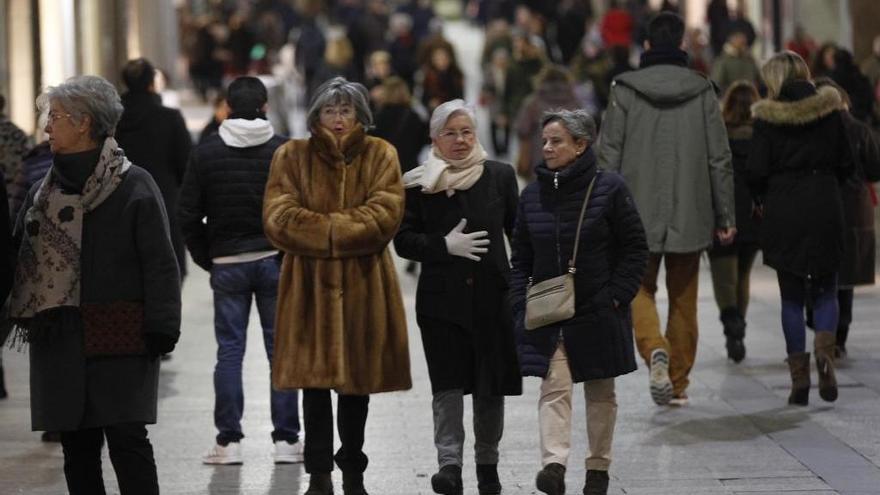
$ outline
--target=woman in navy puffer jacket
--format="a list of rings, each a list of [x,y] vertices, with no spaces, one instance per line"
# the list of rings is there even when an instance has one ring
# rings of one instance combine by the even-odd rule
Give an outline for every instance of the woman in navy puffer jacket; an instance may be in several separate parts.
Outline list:
[[[542,120],[543,162],[536,168],[537,180],[522,192],[512,248],[511,294],[522,375],[542,377],[539,416],[543,468],[535,481],[539,490],[549,494],[563,494],[565,469],[569,452],[573,383],[584,382],[590,451],[584,494],[603,494],[607,492],[611,445],[617,408],[614,390],[614,377],[634,371],[636,367],[629,305],[637,291],[646,266],[648,252],[643,225],[629,191],[620,175],[597,170],[595,155],[590,148],[596,136],[594,120],[583,110],[547,112]],[[564,274],[572,253],[578,220],[587,189],[595,176],[595,183],[584,218],[576,261],[575,288],[575,317],[549,326],[527,331],[524,327],[525,298],[530,277],[536,283]]]

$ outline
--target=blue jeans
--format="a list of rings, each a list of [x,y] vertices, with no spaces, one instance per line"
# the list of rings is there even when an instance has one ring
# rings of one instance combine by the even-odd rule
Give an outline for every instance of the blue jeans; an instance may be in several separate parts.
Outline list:
[[[215,332],[218,345],[217,362],[214,373],[215,405],[214,415],[215,425],[218,431],[217,442],[222,445],[239,441],[244,437],[240,426],[244,407],[242,379],[242,363],[245,352],[247,331],[252,296],[254,296],[261,323],[265,348],[271,366],[274,342],[274,325],[280,265],[278,258],[274,256],[251,262],[228,264],[214,264],[211,270],[210,283],[214,293]],[[292,443],[297,443],[300,429],[297,391],[277,391],[273,389],[271,393],[271,415],[274,428],[272,435],[273,441],[283,440]]]

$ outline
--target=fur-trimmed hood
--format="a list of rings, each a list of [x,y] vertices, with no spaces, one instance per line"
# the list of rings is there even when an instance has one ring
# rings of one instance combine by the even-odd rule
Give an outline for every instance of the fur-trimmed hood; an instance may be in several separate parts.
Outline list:
[[[785,101],[765,99],[753,104],[751,108],[754,117],[776,125],[805,125],[816,121],[836,111],[845,109],[844,103],[838,91],[832,87],[826,86],[818,90],[816,94],[796,101]]]

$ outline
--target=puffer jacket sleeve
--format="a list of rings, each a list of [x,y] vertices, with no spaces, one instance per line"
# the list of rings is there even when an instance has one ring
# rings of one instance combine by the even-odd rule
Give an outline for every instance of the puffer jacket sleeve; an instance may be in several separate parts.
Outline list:
[[[171,241],[168,219],[161,193],[157,185],[148,174],[144,174],[145,186],[151,193],[138,200],[136,228],[137,247],[140,260],[144,287],[144,333],[149,334],[160,334],[176,342],[180,335],[181,307],[180,275],[176,256]]]
[[[195,263],[205,270],[211,270],[212,263],[209,253],[209,244],[207,227],[203,220],[206,215],[206,207],[202,181],[199,174],[198,151],[192,154],[191,162],[185,173],[177,211],[178,219],[186,245]]]
[[[404,217],[399,230],[394,239],[394,244],[397,254],[403,257],[414,261],[436,263],[448,262],[452,259],[447,250],[443,234],[425,232],[424,214],[421,208],[422,204],[419,197],[422,193],[416,187],[406,190],[406,204]]]
[[[648,249],[645,231],[638,211],[631,194],[621,177],[615,191],[610,212],[611,218],[611,230],[616,258],[610,280],[610,288],[612,297],[619,305],[629,305],[639,289],[647,265],[648,255]]]
[[[372,183],[368,186],[367,199],[363,205],[328,214],[331,224],[330,237],[331,257],[340,258],[364,256],[379,253],[391,242],[398,230],[404,215],[404,191],[396,149],[386,142],[381,141],[382,150],[376,154],[379,162],[372,167],[375,172]]]
[[[524,315],[526,294],[529,280],[531,276],[534,258],[534,253],[530,237],[527,218],[525,211],[526,197],[530,189],[525,189],[523,193],[518,206],[515,225],[511,247],[512,252],[511,263],[512,267],[510,279],[510,305],[518,332],[517,339],[521,340],[521,321]]]
[[[266,187],[263,206],[263,225],[266,236],[276,247],[290,254],[321,258],[329,258],[331,254],[331,220],[329,214],[315,212],[303,207],[301,197],[301,186],[295,172],[297,168],[304,165],[299,163],[295,152],[291,150],[292,144],[288,143],[277,150],[274,154]]]
[[[602,121],[601,132],[599,142],[598,162],[600,168],[610,171],[619,172],[622,165],[622,158],[626,127],[627,112],[626,103],[631,90],[624,86],[613,82],[609,98],[609,103]]]
[[[720,113],[720,108],[714,91],[705,91],[703,95],[703,112],[705,119],[709,172],[716,229],[736,227],[734,189],[732,159],[726,128]]]
[[[519,197],[518,186],[516,176],[512,167],[506,167],[501,174],[502,178],[503,186],[501,193],[504,197],[505,207],[504,228],[505,234],[512,243],[516,224]]]

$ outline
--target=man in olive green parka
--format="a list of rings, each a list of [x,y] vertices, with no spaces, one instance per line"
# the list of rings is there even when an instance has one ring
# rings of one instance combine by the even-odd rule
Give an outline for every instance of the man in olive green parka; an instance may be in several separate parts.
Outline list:
[[[700,252],[712,245],[714,234],[723,243],[732,242],[735,232],[733,176],[728,139],[713,84],[704,77],[687,68],[687,54],[681,49],[684,31],[684,21],[675,14],[661,13],[651,21],[639,70],[622,74],[615,79],[599,142],[599,165],[604,169],[621,173],[632,192],[645,226],[651,255],[641,288],[632,304],[633,321],[639,352],[651,368],[651,395],[656,404],[685,403],[688,376],[696,355],[698,333],[696,312],[697,286]],[[662,335],[655,299],[660,260],[665,260],[666,280],[670,304],[666,334]]]

